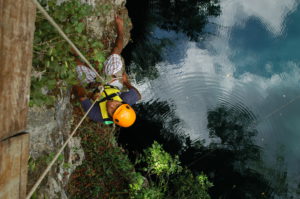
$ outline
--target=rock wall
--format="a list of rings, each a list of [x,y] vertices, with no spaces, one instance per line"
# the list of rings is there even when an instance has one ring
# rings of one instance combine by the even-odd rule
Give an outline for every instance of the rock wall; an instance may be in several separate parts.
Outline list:
[[[29,168],[27,192],[29,191],[64,142],[68,137],[71,131],[72,119],[72,112],[73,108],[70,102],[70,91],[61,91],[61,95],[53,108],[39,107],[30,108],[29,112],[27,133],[28,131],[30,134],[30,157],[28,166]],[[117,35],[115,27],[114,17],[118,15],[122,17],[124,21],[124,46],[129,42],[132,25],[125,7],[126,0],[82,0],[83,3],[88,3],[94,6],[99,11],[99,15],[91,17],[86,21],[90,35],[101,40],[105,47],[108,54],[112,49]],[[64,152],[59,158],[57,162],[52,168],[48,175],[44,180],[35,194],[35,198],[68,198],[64,188],[68,182],[69,177],[76,167],[81,164],[84,159],[84,153],[80,144],[80,138],[74,137],[68,145]],[[58,1],[59,3],[63,1]]]
[[[107,51],[110,52],[114,45],[117,34],[116,35],[115,22],[115,16],[117,15],[123,18],[124,22],[124,46],[126,46],[130,39],[130,31],[132,28],[132,24],[130,19],[128,16],[128,12],[125,7],[126,1],[124,0],[82,0],[83,2],[85,1],[90,4],[95,6],[99,12],[98,16],[90,17],[87,21],[88,30],[90,31],[91,35],[95,37],[100,39],[104,44]]]
[[[29,110],[28,125],[27,131],[30,133],[30,157],[29,164],[28,191],[29,191],[60,148],[68,137],[71,131],[72,117],[72,106],[70,103],[70,94],[67,90],[58,100],[54,108],[39,107],[34,107]],[[49,174],[39,188],[35,195],[38,198],[67,198],[67,195],[64,190],[64,186],[68,183],[69,177],[75,168],[83,162],[84,154],[80,144],[80,138],[74,137],[67,146],[57,162],[52,168]]]

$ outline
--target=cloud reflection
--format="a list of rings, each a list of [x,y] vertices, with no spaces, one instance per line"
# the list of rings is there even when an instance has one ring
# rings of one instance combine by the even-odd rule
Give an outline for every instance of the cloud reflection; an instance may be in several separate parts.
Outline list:
[[[290,99],[295,96],[290,90],[295,90],[290,86],[299,83],[300,72],[298,63],[290,61],[286,61],[286,72],[272,75],[268,78],[247,72],[235,77],[234,74],[238,66],[229,59],[234,51],[228,44],[231,29],[236,26],[243,26],[252,17],[259,19],[265,26],[270,31],[275,35],[281,34],[284,27],[285,20],[289,13],[295,10],[297,5],[296,0],[288,0],[284,1],[276,0],[254,0],[250,1],[242,0],[225,0],[221,2],[222,12],[221,16],[217,19],[218,23],[230,28],[227,29],[219,29],[219,37],[216,37],[206,42],[207,49],[200,49],[195,42],[189,42],[183,38],[187,44],[185,48],[185,57],[178,62],[162,62],[157,65],[160,75],[158,79],[139,85],[144,97],[144,102],[158,97],[162,100],[170,100],[176,104],[178,116],[187,124],[187,131],[191,134],[192,138],[199,138],[199,132],[201,132],[201,138],[208,138],[206,115],[207,111],[219,103],[241,104],[261,117],[268,114],[274,107],[286,101],[278,100],[273,102],[265,101],[272,96],[277,96],[277,92],[287,96],[285,100]],[[257,58],[253,57],[245,57],[245,62],[252,62]],[[272,71],[271,63],[266,63],[267,71]],[[177,50],[173,50],[174,53],[182,50],[182,46],[177,46]],[[175,54],[170,55],[174,56],[178,58]],[[174,35],[174,32],[169,35]]]
[[[235,25],[239,25],[243,26],[250,17],[254,17],[260,20],[266,27],[269,30],[275,35],[281,34],[284,29],[284,24],[286,16],[293,11],[294,11],[297,6],[298,2],[295,0],[284,0],[286,1],[278,0],[250,0],[252,1],[246,0],[224,0],[220,2],[221,6],[222,13],[219,19],[219,21],[222,25],[231,27]]]

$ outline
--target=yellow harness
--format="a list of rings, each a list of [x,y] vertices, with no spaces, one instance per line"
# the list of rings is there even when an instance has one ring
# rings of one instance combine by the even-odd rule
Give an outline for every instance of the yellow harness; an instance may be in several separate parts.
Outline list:
[[[109,100],[113,100],[121,102],[123,102],[123,100],[119,96],[121,93],[121,91],[117,88],[113,86],[109,85],[105,85],[104,87],[104,91],[101,93],[101,97],[99,102],[99,106],[101,114],[103,119],[103,123],[106,124],[112,124],[113,122],[111,118],[110,118],[108,114],[106,104],[108,99]]]

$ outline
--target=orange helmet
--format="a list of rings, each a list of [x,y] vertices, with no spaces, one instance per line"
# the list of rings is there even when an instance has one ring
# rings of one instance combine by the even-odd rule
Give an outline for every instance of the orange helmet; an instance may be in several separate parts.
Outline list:
[[[135,112],[129,104],[123,104],[117,108],[113,115],[113,119],[114,123],[122,127],[128,127],[132,125],[135,122],[136,118],[136,114]]]

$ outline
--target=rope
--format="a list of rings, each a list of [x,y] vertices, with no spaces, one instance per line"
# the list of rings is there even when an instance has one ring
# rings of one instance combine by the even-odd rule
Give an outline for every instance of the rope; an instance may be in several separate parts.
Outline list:
[[[33,194],[36,190],[40,184],[52,167],[69,142],[76,132],[79,127],[82,123],[93,107],[97,102],[97,100],[95,100],[88,110],[77,125],[76,127],[60,149],[42,174],[36,182],[26,197],[26,199],[30,199]],[[106,81],[99,75],[99,74],[85,57],[79,50],[75,45],[62,30],[53,19],[47,12],[40,4],[37,0],[32,0],[40,11],[45,17],[55,28],[58,32],[71,46],[84,62],[88,65],[91,70],[93,70],[103,83]],[[102,93],[104,89],[103,85],[100,92],[101,93]],[[123,77],[119,77],[117,78],[113,78],[113,80],[119,79]],[[113,129],[114,131],[115,127],[115,125]]]
[[[79,50],[75,45],[61,29],[53,19],[47,12],[40,4],[37,0],[32,0],[36,5],[37,7],[50,23],[55,27],[58,32],[71,46],[84,62],[88,65],[90,69],[94,71],[101,80],[102,82],[106,82],[104,80],[99,74],[85,57]]]
[[[26,199],[30,199],[33,194],[36,190],[42,181],[56,161],[61,153],[62,153],[64,149],[74,135],[81,124],[93,107],[97,102],[97,100],[94,101],[94,102],[85,114],[77,125],[76,127],[60,149],[56,154],[52,161],[50,163],[47,167],[43,173],[39,178],[28,194],[26,198]],[[104,89],[103,85],[100,93],[102,93]]]
[[[294,98],[285,104],[284,104],[281,106],[275,109],[270,113],[264,117],[264,118],[259,121],[253,123],[256,125],[272,116],[276,113],[283,109],[294,102],[298,99],[300,98],[300,96],[298,96]]]
[[[76,127],[60,149],[42,174],[36,182],[26,197],[26,199],[30,199],[33,194],[36,190],[40,184],[52,167],[69,142],[76,132],[79,127],[82,123],[93,107],[97,102],[97,100],[95,100],[88,110],[77,125]],[[88,65],[91,70],[93,70],[103,83],[105,81],[99,74],[85,57],[68,37],[61,29],[53,19],[47,12],[40,4],[37,0],[32,0],[36,5],[37,7],[50,23],[55,27],[58,32],[71,46],[84,62]],[[104,89],[103,85],[100,92],[101,93],[102,93]],[[116,78],[114,79],[118,79],[120,78]]]

